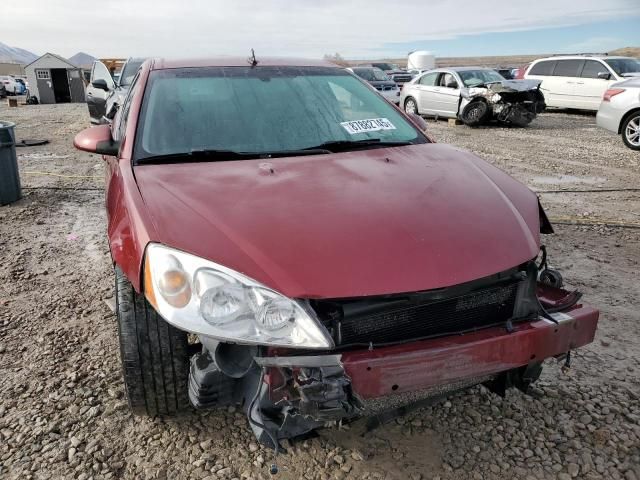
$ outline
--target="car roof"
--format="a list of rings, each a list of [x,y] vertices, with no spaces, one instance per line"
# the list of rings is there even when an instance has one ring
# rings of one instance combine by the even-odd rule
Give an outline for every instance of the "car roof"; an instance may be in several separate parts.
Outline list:
[[[156,70],[179,68],[210,67],[243,67],[250,66],[250,61],[248,56],[244,57],[221,56],[217,57],[186,59],[173,59],[159,58],[153,59],[151,69]],[[319,66],[341,68],[337,65],[325,60],[318,60],[284,57],[264,57],[256,55],[258,66],[280,66],[303,67],[312,67]]]
[[[600,60],[615,59],[634,59],[633,57],[623,56],[614,56],[593,54],[585,54],[581,55],[559,55],[537,59],[533,63],[540,61],[547,60],[564,60],[587,59],[596,59]]]

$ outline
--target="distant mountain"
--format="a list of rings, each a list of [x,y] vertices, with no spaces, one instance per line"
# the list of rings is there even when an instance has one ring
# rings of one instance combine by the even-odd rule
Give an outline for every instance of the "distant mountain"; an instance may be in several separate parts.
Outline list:
[[[86,53],[82,52],[79,52],[74,55],[68,59],[71,63],[79,67],[87,67],[92,65],[96,58]]]
[[[0,63],[16,63],[24,65],[28,64],[40,57],[39,56],[29,51],[19,48],[11,47],[0,42]]]
[[[608,52],[610,56],[611,55],[627,56],[634,57],[640,57],[640,47],[625,47],[619,49]]]

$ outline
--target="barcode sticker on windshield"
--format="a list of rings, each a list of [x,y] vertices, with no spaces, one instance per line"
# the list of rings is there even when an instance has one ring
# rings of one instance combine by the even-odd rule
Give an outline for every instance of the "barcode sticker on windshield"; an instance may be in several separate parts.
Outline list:
[[[397,128],[386,118],[375,118],[377,119],[354,120],[355,121],[342,122],[341,125],[346,131],[352,135],[367,132],[385,130],[393,130]]]

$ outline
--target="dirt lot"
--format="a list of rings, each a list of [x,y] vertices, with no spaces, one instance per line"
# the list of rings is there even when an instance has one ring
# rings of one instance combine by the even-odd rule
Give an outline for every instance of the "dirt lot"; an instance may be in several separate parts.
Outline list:
[[[11,109],[0,105],[0,118],[17,122],[17,138],[49,138],[50,145],[18,149],[25,196],[17,204],[0,208],[0,478],[20,479],[39,478],[154,478],[265,479],[272,454],[256,444],[243,415],[232,410],[187,414],[179,418],[133,419],[128,412],[121,382],[115,318],[107,304],[112,298],[112,270],[105,237],[105,217],[101,187],[103,166],[99,157],[72,150],[72,135],[89,123],[85,105],[34,106]],[[581,289],[589,303],[600,306],[602,314],[595,343],[574,353],[571,370],[565,375],[557,363],[549,362],[531,397],[512,390],[504,400],[479,387],[402,418],[363,437],[361,422],[348,429],[323,431],[319,437],[294,444],[279,460],[282,479],[543,479],[597,478],[639,480],[640,470],[640,229],[587,226],[557,225],[557,235],[544,239],[550,249],[551,263],[562,270],[570,286]],[[435,139],[472,150],[536,190],[640,188],[640,155],[624,148],[619,138],[596,128],[594,116],[548,112],[526,129],[449,127],[445,122],[428,122]],[[540,195],[551,217],[568,221],[640,223],[640,191],[545,194]]]

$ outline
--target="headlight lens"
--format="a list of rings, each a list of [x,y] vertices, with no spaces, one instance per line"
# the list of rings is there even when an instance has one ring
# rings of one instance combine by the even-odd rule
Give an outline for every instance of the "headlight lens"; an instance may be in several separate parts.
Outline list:
[[[237,343],[258,344],[277,346],[327,349],[333,347],[333,341],[311,312],[302,303],[291,299],[239,273],[225,267],[177,250],[157,244],[150,244],[147,248],[145,263],[145,294],[148,300],[165,319],[177,327],[187,331]]]

